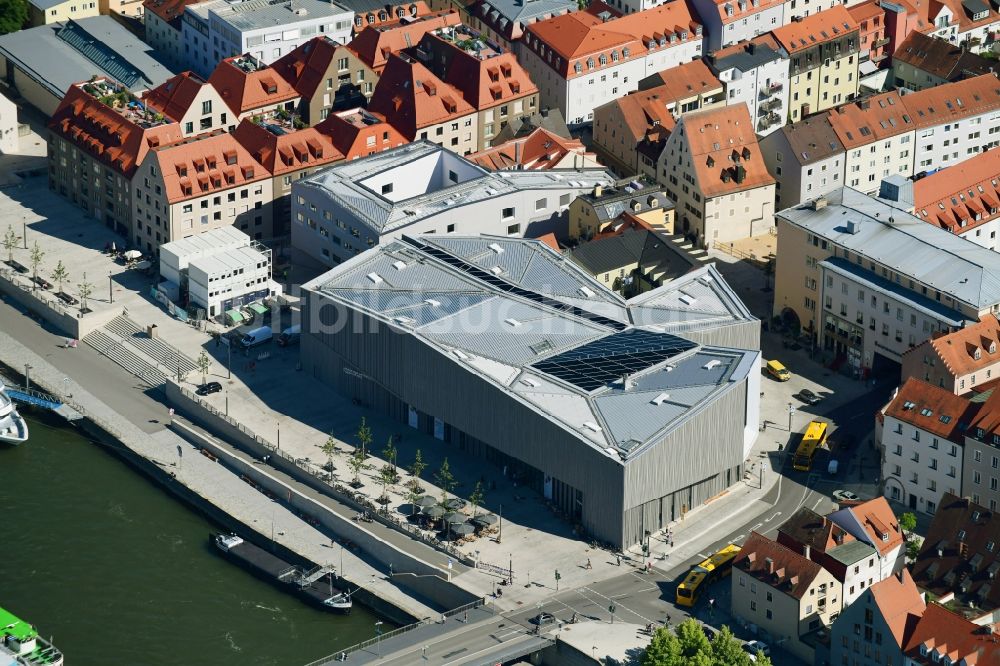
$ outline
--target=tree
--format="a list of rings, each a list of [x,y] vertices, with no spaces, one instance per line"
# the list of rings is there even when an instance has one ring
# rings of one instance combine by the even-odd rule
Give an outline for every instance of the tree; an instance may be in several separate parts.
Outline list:
[[[360,449],[356,449],[354,453],[348,461],[348,465],[352,472],[353,476],[353,484],[356,488],[362,485],[360,478],[360,472],[365,466],[365,459],[364,455]]]
[[[368,457],[368,449],[373,441],[372,431],[366,422],[366,418],[362,417],[358,432],[357,433],[357,438],[360,444],[360,449],[363,459]]]
[[[196,368],[202,373],[203,379],[203,384],[207,382],[207,375],[211,365],[211,359],[205,350],[202,350],[196,360]]]
[[[61,260],[59,260],[51,276],[58,286],[58,290],[61,294],[63,290],[63,282],[69,278],[69,274],[65,266]]]
[[[84,280],[78,285],[78,289],[81,300],[81,311],[88,310],[87,303],[89,297],[93,292],[93,285],[86,280],[86,276],[84,273]]]
[[[5,34],[18,31],[25,25],[28,19],[28,3],[24,0],[0,0],[0,34]]]
[[[899,526],[904,533],[911,533],[916,528],[917,520],[915,515],[911,512],[904,512],[899,518]]]
[[[410,484],[407,491],[407,501],[411,506],[411,516],[415,515],[418,507],[418,503],[421,497],[421,492],[419,488],[413,484]]]
[[[697,620],[689,618],[676,627],[663,626],[657,629],[642,656],[640,662],[642,666],[748,666],[771,666],[771,661],[761,653],[756,654],[756,661],[752,662],[749,655],[727,627],[723,627],[713,640],[709,641]]]
[[[396,468],[396,462],[398,453],[391,436],[390,436],[385,447],[382,452],[385,459],[391,468],[394,480],[397,473]]]
[[[485,498],[485,494],[482,488],[482,481],[477,481],[474,489],[469,498],[469,500],[473,508],[473,518],[476,517],[477,508],[482,505]]]
[[[422,472],[426,469],[427,465],[423,461],[420,449],[416,449],[414,461],[411,465],[409,470],[414,477],[411,485],[415,488],[420,488],[420,479]]]
[[[387,505],[389,500],[388,492],[388,488],[394,484],[396,477],[395,472],[387,465],[380,470],[379,480],[382,486],[383,491],[380,500],[383,500],[383,504]]]
[[[442,491],[445,497],[452,491],[456,484],[454,477],[450,470],[450,466],[447,458],[445,458],[440,468],[435,474],[435,482]]]
[[[728,626],[723,626],[721,630],[711,642],[711,648],[714,664],[744,664],[748,666],[751,662],[747,652],[743,649],[739,640],[734,637]],[[758,654],[758,661],[752,663],[763,664],[760,658],[764,655]]]
[[[13,263],[13,250],[18,244],[19,238],[16,234],[12,226],[8,225],[8,228],[3,238],[3,246],[8,254],[8,264]]]
[[[912,562],[916,560],[919,554],[921,547],[921,543],[915,539],[909,539],[906,543],[906,556],[908,560]]]
[[[322,451],[328,458],[328,470],[331,474],[331,479],[334,470],[333,459],[334,454],[337,450],[337,441],[333,435],[333,431],[331,431],[326,441],[322,447]]]
[[[38,267],[41,263],[45,253],[39,246],[36,240],[30,252],[29,260],[32,267],[33,277],[33,290],[37,285],[37,273]],[[4,0],[0,0],[1,3]]]

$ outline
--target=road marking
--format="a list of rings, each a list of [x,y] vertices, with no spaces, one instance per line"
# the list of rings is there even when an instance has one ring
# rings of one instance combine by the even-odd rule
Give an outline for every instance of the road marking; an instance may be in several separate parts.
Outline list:
[[[496,649],[497,646],[490,646],[474,653],[468,654],[459,659],[447,662],[442,666],[450,666],[453,664],[458,664],[467,663],[470,658],[489,652],[492,650]],[[497,644],[502,645],[503,643]]]
[[[516,630],[512,630],[503,634],[492,634],[494,639],[501,643],[508,639],[510,637],[522,633],[521,631]]]
[[[763,526],[763,523],[758,523],[752,527],[751,530],[751,531],[755,531],[759,528]]]
[[[697,553],[698,557],[702,559],[702,560],[707,559],[708,555],[703,553]]]
[[[768,518],[766,518],[764,522],[769,522],[773,520],[779,516],[782,515],[782,511],[777,511],[775,514]]]
[[[744,534],[741,534],[737,536],[733,539],[736,541],[742,540],[745,536]]]
[[[632,610],[620,604],[616,604],[618,608],[627,611],[647,623],[659,624],[658,622],[651,620]],[[610,602],[614,600],[588,587],[585,587],[586,590]]]
[[[820,497],[813,505],[812,508],[815,510],[819,505],[821,503],[825,501],[825,498]]]

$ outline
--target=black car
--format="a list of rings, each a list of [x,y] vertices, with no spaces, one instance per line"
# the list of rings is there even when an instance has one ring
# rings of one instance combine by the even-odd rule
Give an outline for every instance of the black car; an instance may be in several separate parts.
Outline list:
[[[795,396],[802,402],[810,405],[814,405],[821,401],[823,397],[807,389],[803,389]]]
[[[208,382],[197,387],[196,394],[200,396],[206,396],[221,391],[223,386],[218,382]]]
[[[551,624],[556,622],[556,618],[553,614],[546,612],[541,612],[530,620],[530,622],[536,625],[541,626]]]

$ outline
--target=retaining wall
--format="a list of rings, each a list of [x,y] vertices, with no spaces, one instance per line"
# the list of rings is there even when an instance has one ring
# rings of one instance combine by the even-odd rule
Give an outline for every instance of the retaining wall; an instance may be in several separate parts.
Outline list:
[[[84,315],[79,312],[78,306],[67,306],[51,293],[40,289],[32,290],[30,286],[22,283],[5,264],[0,274],[0,292],[6,295],[31,312],[47,322],[67,337],[79,340],[93,330],[101,327],[117,315],[119,310],[112,308],[106,308]]]

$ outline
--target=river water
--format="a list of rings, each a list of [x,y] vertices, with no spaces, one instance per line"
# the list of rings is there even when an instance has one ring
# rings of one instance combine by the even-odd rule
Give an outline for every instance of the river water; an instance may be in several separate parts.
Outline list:
[[[0,444],[0,605],[33,624],[65,653],[67,666],[227,666],[266,665],[299,666],[375,635],[376,616],[356,604],[350,616],[338,616],[318,611],[223,559],[207,542],[214,525],[74,429],[48,417],[33,415],[29,420],[30,442],[13,449]]]

